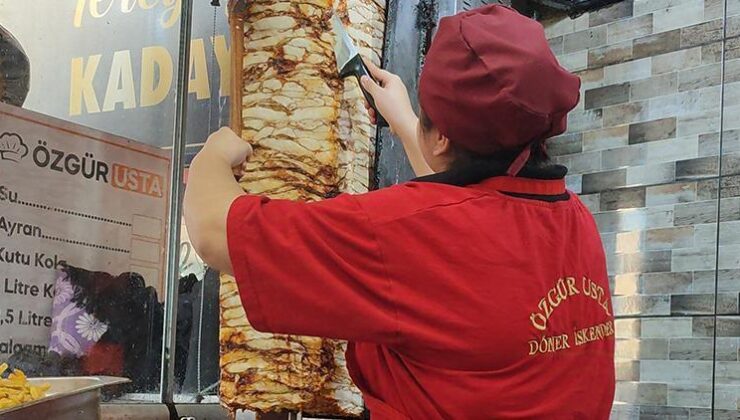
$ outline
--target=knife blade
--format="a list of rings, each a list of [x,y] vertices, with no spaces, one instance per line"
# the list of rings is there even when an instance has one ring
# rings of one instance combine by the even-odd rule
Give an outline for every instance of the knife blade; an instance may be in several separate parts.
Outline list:
[[[340,78],[356,77],[359,83],[362,76],[367,76],[374,80],[342,22],[335,13],[331,20],[335,36],[334,52]],[[368,104],[375,110],[376,118],[376,122],[379,127],[388,127],[387,123],[376,107],[374,99],[364,88],[360,82],[360,88]]]

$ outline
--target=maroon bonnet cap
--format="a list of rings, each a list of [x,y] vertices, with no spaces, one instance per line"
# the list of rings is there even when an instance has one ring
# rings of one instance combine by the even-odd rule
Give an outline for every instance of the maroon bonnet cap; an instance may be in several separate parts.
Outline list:
[[[439,130],[454,143],[479,154],[491,154],[498,151],[517,150],[533,143],[563,133],[567,127],[567,115],[579,102],[580,79],[560,66],[549,47],[542,25],[505,6],[491,5],[442,19],[427,56],[420,79],[419,90],[420,103],[425,113]],[[529,148],[525,148],[526,156],[522,156],[518,171],[529,155]]]

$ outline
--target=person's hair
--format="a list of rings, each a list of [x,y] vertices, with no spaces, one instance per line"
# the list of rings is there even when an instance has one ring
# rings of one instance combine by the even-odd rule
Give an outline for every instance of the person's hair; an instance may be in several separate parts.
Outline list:
[[[485,164],[485,162],[491,162],[512,161],[522,152],[523,148],[498,152],[490,155],[483,155],[466,149],[451,141],[451,145],[454,158],[450,169],[465,167],[474,164]],[[531,155],[528,162],[537,166],[543,166],[549,164],[550,160],[545,148],[544,142],[533,143]],[[434,124],[421,107],[419,119],[421,128],[425,134],[435,128]]]

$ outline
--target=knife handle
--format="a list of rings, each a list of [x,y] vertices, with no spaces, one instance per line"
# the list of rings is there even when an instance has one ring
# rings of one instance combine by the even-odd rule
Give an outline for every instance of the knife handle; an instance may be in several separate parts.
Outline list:
[[[354,76],[356,77],[365,98],[368,103],[375,111],[376,119],[376,123],[379,128],[387,127],[389,126],[387,122],[378,110],[375,104],[374,98],[368,93],[362,85],[361,80],[362,76],[367,76],[375,81],[362,59],[360,55],[356,55],[344,66],[341,77]]]

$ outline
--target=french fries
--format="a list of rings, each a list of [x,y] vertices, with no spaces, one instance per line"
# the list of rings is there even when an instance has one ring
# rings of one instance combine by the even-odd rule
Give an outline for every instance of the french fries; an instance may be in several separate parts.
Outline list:
[[[15,369],[9,374],[7,379],[1,379],[2,375],[9,368],[5,362],[0,365],[0,410],[10,408],[45,397],[50,385],[46,384],[35,386],[29,384],[25,375],[21,370]]]

